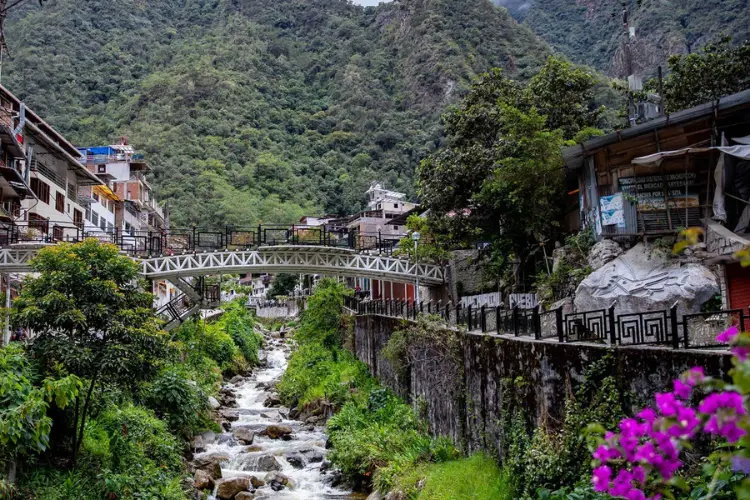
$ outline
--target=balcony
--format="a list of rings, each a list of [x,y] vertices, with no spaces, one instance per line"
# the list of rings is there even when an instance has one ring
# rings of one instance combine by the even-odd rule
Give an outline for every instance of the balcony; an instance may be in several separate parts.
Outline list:
[[[31,166],[31,170],[36,172],[40,174],[64,190],[67,190],[67,179],[48,167],[37,160],[32,160]]]

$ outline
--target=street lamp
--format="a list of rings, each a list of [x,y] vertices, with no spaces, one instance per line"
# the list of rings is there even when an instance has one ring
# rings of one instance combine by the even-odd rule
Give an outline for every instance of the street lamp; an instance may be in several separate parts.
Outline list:
[[[418,262],[419,264],[418,255],[418,243],[422,235],[418,232],[413,232],[411,237],[414,242],[415,271],[416,275],[415,298],[415,308],[417,303],[419,305],[419,275]]]

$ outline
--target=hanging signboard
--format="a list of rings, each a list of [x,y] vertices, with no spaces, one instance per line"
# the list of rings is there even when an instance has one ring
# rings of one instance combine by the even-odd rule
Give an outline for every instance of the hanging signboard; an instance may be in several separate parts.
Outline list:
[[[637,202],[639,211],[645,212],[650,211],[664,210],[668,207],[665,201],[665,188],[669,203],[669,208],[674,209],[699,207],[699,196],[692,189],[698,176],[695,172],[619,178],[619,183],[626,198]]]

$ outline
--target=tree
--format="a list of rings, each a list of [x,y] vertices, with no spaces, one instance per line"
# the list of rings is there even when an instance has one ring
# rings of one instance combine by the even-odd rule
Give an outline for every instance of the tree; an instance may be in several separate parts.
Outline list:
[[[37,275],[26,278],[21,294],[13,304],[12,318],[16,325],[35,331],[31,351],[49,372],[60,367],[68,373],[85,380],[84,391],[78,394],[74,402],[72,455],[74,465],[82,442],[93,393],[97,384],[106,383],[127,388],[155,374],[158,362],[166,356],[167,338],[152,310],[153,299],[151,294],[143,291],[136,263],[120,254],[117,246],[101,244],[93,238],[77,244],[64,243],[41,250],[31,263],[31,268]]]
[[[492,241],[500,269],[519,259],[524,262],[541,241],[550,239],[557,231],[564,191],[564,172],[560,149],[568,141],[582,135],[590,135],[601,110],[592,106],[594,81],[591,75],[551,56],[545,66],[525,87],[503,76],[499,69],[478,78],[463,101],[444,116],[447,138],[446,145],[423,161],[418,168],[418,185],[420,196],[430,213],[433,227],[449,228],[453,242]]]
[[[731,37],[722,37],[719,41],[707,45],[699,52],[686,55],[676,55],[669,58],[669,75],[664,82],[664,91],[667,111],[672,113],[718,99],[725,96],[750,88],[750,40],[736,47],[731,47]],[[655,91],[658,82],[651,80],[647,87]]]
[[[407,256],[413,260],[418,257],[419,262],[432,262],[442,267],[446,266],[452,255],[450,251],[455,244],[450,239],[451,232],[445,228],[436,227],[444,219],[424,217],[417,215],[410,215],[407,220],[406,225],[409,235],[401,239],[394,254],[398,256]],[[417,253],[415,254],[414,242],[410,236],[417,231],[422,236],[417,247]]]
[[[288,296],[292,294],[299,280],[298,274],[281,273],[276,275],[271,287],[267,293],[267,297],[270,299],[280,296]]]

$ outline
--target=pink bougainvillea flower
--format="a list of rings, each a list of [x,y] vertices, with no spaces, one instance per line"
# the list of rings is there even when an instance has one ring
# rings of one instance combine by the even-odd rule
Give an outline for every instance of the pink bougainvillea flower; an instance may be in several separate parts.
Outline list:
[[[723,343],[730,343],[738,336],[739,332],[738,328],[736,326],[732,326],[720,334],[716,338],[717,341]]]
[[[657,407],[661,413],[665,416],[671,417],[676,415],[678,408],[682,407],[682,405],[676,398],[674,393],[656,393],[655,397],[656,401]]]
[[[694,387],[699,383],[705,381],[705,373],[703,367],[693,367],[681,377],[682,381],[689,385],[689,386]]]
[[[685,383],[680,380],[674,380],[673,384],[674,390],[674,394],[678,397],[684,400],[689,400],[692,388],[690,384]]]
[[[731,349],[732,354],[741,362],[746,362],[750,354],[750,348],[743,346],[739,346]]]
[[[600,492],[605,492],[609,489],[609,484],[612,474],[611,468],[605,465],[603,465],[593,470],[592,481],[593,486],[595,491]]]

